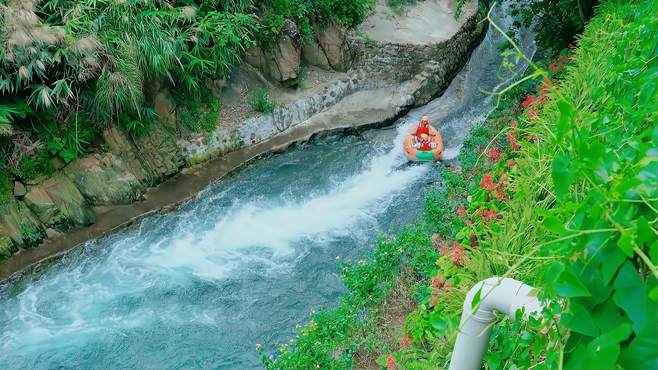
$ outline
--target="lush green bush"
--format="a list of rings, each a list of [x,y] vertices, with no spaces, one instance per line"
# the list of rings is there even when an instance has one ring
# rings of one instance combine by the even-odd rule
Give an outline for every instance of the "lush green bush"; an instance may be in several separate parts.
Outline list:
[[[294,20],[303,37],[310,37],[314,32],[310,22],[315,19],[321,26],[331,21],[336,21],[348,28],[354,27],[360,23],[374,6],[374,0],[260,0],[254,2],[262,13],[262,20],[263,26],[258,35],[260,41],[267,46],[271,45],[278,37],[282,31],[285,19]]]

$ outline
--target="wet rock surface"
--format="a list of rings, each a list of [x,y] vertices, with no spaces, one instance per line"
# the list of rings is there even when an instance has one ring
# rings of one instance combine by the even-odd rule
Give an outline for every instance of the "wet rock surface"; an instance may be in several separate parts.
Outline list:
[[[79,159],[75,161],[65,168],[65,173],[74,183],[89,202],[94,206],[105,205],[127,204],[139,200],[146,188],[128,168],[121,158],[111,153],[103,153]]]

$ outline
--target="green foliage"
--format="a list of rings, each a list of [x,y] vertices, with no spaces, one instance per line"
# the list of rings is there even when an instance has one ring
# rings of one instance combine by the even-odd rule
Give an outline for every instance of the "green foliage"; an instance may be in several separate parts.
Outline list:
[[[213,131],[216,127],[219,119],[219,115],[221,106],[219,102],[213,99],[204,99],[198,95],[189,95],[191,96],[178,97],[179,103],[183,105],[179,118],[184,126],[188,129],[194,132],[202,132],[209,133]]]
[[[20,232],[21,230],[21,235],[23,239],[24,244],[28,247],[34,247],[40,244],[45,237],[45,233],[40,229],[29,227],[22,226]]]
[[[275,107],[276,107],[276,103],[269,93],[266,88],[262,88],[255,91],[250,102],[252,109],[258,112],[267,113],[272,113]]]
[[[8,200],[9,200],[12,194],[13,190],[13,185],[11,181],[4,168],[0,167],[0,205],[4,204]]]
[[[48,0],[40,2],[11,2],[0,6],[0,145],[5,166],[12,172],[27,172],[18,168],[22,157],[29,157],[38,162],[34,149],[40,147],[68,162],[82,155],[93,141],[102,126],[111,123],[120,124],[132,135],[144,135],[152,115],[145,103],[144,86],[147,81],[167,79],[181,88],[196,92],[202,89],[207,79],[220,77],[240,61],[240,54],[252,44],[254,32],[259,28],[254,8],[250,1],[169,2]],[[205,128],[210,126],[209,121],[202,121]]]
[[[259,41],[269,47],[276,41],[283,30],[286,19],[293,20],[303,37],[309,37],[314,33],[309,19],[314,19],[322,25],[332,21],[336,21],[348,28],[354,27],[360,23],[374,6],[374,0],[275,0],[271,1],[259,0],[255,4],[263,12],[262,21],[263,26],[258,35]]]
[[[407,6],[412,5],[418,2],[418,0],[387,0],[387,4],[397,13],[401,13],[404,9]]]
[[[512,4],[512,15],[516,16],[520,15],[523,19],[526,26],[529,26],[535,20],[539,21],[536,30],[536,38],[540,46],[544,49],[556,52],[566,47],[569,42],[573,41],[575,35],[582,33],[585,26],[594,13],[594,8],[600,2],[597,0],[558,0],[536,1],[531,2],[516,0]]]

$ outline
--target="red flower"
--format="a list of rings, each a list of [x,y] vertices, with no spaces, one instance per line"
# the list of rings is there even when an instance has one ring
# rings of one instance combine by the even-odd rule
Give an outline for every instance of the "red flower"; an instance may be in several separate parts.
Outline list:
[[[488,173],[487,173],[483,175],[483,178],[480,184],[480,189],[485,189],[489,191],[493,191],[496,187],[496,186],[493,182],[492,175]]]
[[[467,213],[467,212],[464,205],[460,205],[456,210],[456,214],[458,217],[462,217],[466,215]]]
[[[470,237],[471,248],[472,247],[477,247],[479,243],[478,240],[477,235],[473,234]]]
[[[549,67],[553,73],[553,74],[557,74],[558,70],[555,65],[556,64],[551,63],[550,62]]]
[[[515,151],[520,149],[520,145],[516,139],[516,133],[513,131],[509,131],[506,135],[507,141],[509,142],[510,146],[510,150]]]
[[[399,343],[400,347],[404,347],[408,346],[411,342],[411,339],[404,333],[402,337],[402,338],[399,339]]]
[[[498,214],[496,210],[484,210],[482,216],[483,221],[485,224],[491,221],[493,221],[497,220],[499,215]]]
[[[397,366],[397,364],[394,358],[390,355],[387,357],[386,364],[387,370],[392,370],[396,368]]]
[[[439,250],[440,254],[444,256],[449,254],[450,252],[450,248],[447,246],[442,246]]]
[[[504,200],[504,193],[503,189],[498,189],[497,192],[496,196],[496,200],[499,202],[503,202]]]
[[[432,278],[431,284],[433,287],[440,288],[443,284],[445,281],[446,280],[442,277],[437,276]]]
[[[471,226],[472,224],[472,220],[469,219],[465,221],[465,222],[467,226]]]
[[[522,107],[525,109],[529,107],[532,103],[534,101],[535,97],[534,95],[529,95],[522,103]]]
[[[488,159],[491,160],[493,162],[498,162],[501,156],[501,154],[496,148],[492,148],[489,150]]]
[[[451,257],[451,259],[455,265],[460,266],[458,267],[463,267],[464,263],[463,259],[464,259],[463,249],[456,249],[452,252]]]
[[[514,128],[518,126],[518,122],[514,119],[512,119],[511,122],[511,127],[513,127]]]
[[[516,164],[516,162],[512,159],[511,159],[506,162],[506,166],[509,168],[513,168]]]

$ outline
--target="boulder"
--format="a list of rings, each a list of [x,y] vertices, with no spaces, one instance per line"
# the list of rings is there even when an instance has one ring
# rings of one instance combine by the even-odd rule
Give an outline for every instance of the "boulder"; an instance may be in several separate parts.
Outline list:
[[[268,71],[271,78],[284,84],[296,81],[299,73],[301,60],[301,50],[297,41],[291,36],[287,34],[282,34],[269,56]]]
[[[151,185],[151,176],[147,170],[144,167],[139,159],[137,150],[135,149],[131,139],[126,133],[115,126],[112,126],[103,130],[102,135],[105,142],[113,153],[121,158],[129,171],[142,183]]]
[[[145,189],[144,185],[129,170],[121,158],[111,153],[104,153],[78,159],[67,166],[64,171],[88,201],[94,206],[103,205],[128,204],[140,199]]]
[[[28,207],[34,212],[41,222],[49,226],[57,226],[65,217],[50,196],[42,186],[35,186],[26,195],[24,200]]]
[[[253,45],[245,51],[245,60],[248,64],[261,71],[265,71],[266,63],[266,58],[265,54],[263,50],[259,45]]]
[[[148,185],[155,185],[160,183],[165,179],[174,175],[185,165],[185,158],[176,143],[176,138],[162,125],[157,122],[152,122],[149,126],[149,132],[145,135],[138,137],[133,137],[134,149],[141,165],[148,172],[148,178],[147,182],[142,182]]]
[[[37,186],[32,187],[25,197],[25,201],[28,206],[37,216],[41,222],[47,226],[63,231],[69,228],[74,224],[81,225],[87,225],[95,222],[95,215],[78,189],[68,177],[61,173],[57,173],[52,177],[41,184]]]
[[[88,225],[95,222],[95,215],[81,193],[71,180],[64,174],[60,172],[55,175],[46,181],[41,185],[59,209],[69,218],[78,225]]]
[[[177,173],[185,164],[185,158],[176,143],[176,139],[163,125],[156,121],[149,124],[149,130],[144,136],[132,137],[116,127],[111,127],[103,131],[103,137],[113,153],[120,157],[128,170],[143,184],[147,186],[157,185],[165,179]]]
[[[340,71],[346,71],[349,69],[351,62],[351,56],[348,47],[343,28],[336,22],[331,22],[321,28],[318,24],[314,24],[313,26],[319,46],[324,53],[330,66],[335,70]]]
[[[37,245],[44,239],[44,232],[36,215],[22,202],[11,199],[0,206],[0,234],[10,238],[14,244],[24,248],[32,247]]]
[[[293,21],[286,19],[283,24],[281,33],[275,44],[268,50],[264,50],[260,47],[256,45],[249,48],[246,52],[245,59],[247,63],[261,71],[271,80],[284,84],[292,84],[296,83],[300,68],[301,60],[301,50],[302,38],[296,25]]]
[[[18,250],[11,239],[8,237],[4,235],[0,235],[0,258],[5,258],[10,257],[12,253],[16,252]]]

